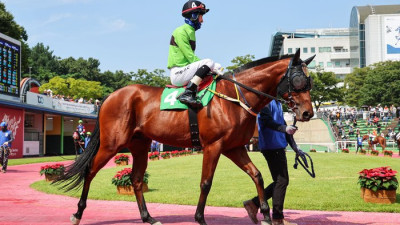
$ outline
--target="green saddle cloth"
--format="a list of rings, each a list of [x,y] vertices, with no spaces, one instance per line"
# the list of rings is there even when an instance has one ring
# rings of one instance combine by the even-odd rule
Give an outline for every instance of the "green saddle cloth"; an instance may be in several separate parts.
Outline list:
[[[184,109],[188,109],[188,106],[180,102],[177,98],[180,94],[184,92],[185,88],[181,87],[183,88],[165,88],[161,96],[160,109],[161,110],[167,110]],[[204,106],[208,105],[214,95],[214,94],[206,89],[210,89],[215,91],[216,87],[216,81],[214,80],[208,87],[200,91],[197,95],[198,98],[201,98],[202,105]]]

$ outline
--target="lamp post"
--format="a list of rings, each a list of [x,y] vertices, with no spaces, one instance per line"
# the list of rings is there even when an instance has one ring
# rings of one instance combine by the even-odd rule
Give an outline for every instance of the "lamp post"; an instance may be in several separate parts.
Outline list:
[[[29,67],[29,78],[31,78],[31,68],[33,67]]]

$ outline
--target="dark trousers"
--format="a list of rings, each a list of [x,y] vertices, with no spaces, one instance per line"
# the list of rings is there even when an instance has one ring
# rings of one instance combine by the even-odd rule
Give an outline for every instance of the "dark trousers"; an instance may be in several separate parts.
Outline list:
[[[357,144],[356,153],[357,155],[358,150],[361,149],[362,149],[362,145]]]
[[[289,183],[289,177],[287,165],[287,161],[286,154],[284,149],[278,149],[276,150],[270,150],[263,152],[263,154],[267,162],[273,181],[269,186],[264,189],[264,196],[266,201],[272,197],[272,219],[283,219],[284,217],[283,213],[283,209],[286,191],[287,187]],[[260,207],[258,196],[252,199],[256,206]]]
[[[10,149],[7,147],[8,148],[1,147],[0,150],[0,163],[2,166],[2,170],[6,171],[7,169],[9,153],[10,153]]]

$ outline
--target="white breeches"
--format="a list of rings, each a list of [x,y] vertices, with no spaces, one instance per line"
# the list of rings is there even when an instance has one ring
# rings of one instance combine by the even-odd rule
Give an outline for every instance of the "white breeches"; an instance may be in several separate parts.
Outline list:
[[[170,75],[171,83],[176,86],[183,86],[187,84],[193,77],[198,69],[204,65],[208,66],[212,72],[213,68],[214,69],[215,62],[213,60],[209,59],[205,59],[195,62],[183,67],[174,67],[170,69]]]

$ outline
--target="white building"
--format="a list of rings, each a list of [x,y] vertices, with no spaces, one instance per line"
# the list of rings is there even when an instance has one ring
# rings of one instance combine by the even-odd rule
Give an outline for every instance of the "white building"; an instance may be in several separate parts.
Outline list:
[[[394,60],[400,60],[400,5],[382,5],[378,6],[355,6],[350,13],[350,28],[334,28],[312,29],[297,30],[293,32],[278,32],[272,36],[269,56],[277,56],[285,54],[293,54],[299,47],[301,51],[301,58],[304,59],[316,54],[314,61],[308,66],[312,72],[321,69],[327,72],[334,72],[338,78],[342,79],[356,67],[364,67],[381,61]]]
[[[345,28],[335,28],[331,29],[317,29],[297,30],[291,33],[277,33],[274,37],[282,36],[282,44],[279,53],[280,55],[285,54],[293,54],[299,47],[301,52],[301,58],[304,59],[316,55],[315,59],[308,66],[310,70],[315,72],[318,68],[327,72],[334,72],[338,78],[344,78],[345,75],[351,72],[349,46],[349,29]]]

